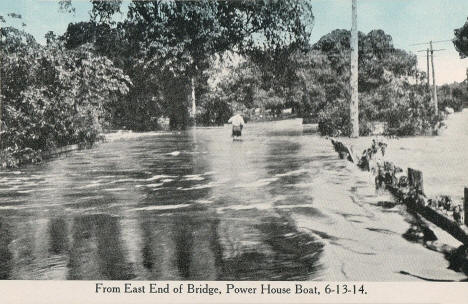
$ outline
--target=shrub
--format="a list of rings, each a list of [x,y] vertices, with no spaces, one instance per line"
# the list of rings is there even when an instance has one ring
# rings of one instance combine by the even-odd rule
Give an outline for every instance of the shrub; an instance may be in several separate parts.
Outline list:
[[[130,83],[127,77],[106,58],[93,55],[92,51],[87,45],[73,51],[66,50],[58,43],[50,44],[46,47],[36,44],[32,38],[23,32],[7,27],[3,32],[7,39],[0,46],[7,50],[2,62],[1,69],[3,77],[2,89],[4,105],[2,132],[1,136],[2,148],[0,163],[4,166],[15,166],[25,162],[40,161],[40,154],[65,145],[78,144],[90,145],[98,140],[102,122],[106,114],[106,104],[118,95],[126,94]]]

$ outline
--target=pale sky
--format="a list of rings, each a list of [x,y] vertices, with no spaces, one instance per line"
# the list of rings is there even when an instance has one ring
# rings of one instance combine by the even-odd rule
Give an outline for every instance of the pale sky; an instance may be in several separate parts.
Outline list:
[[[426,48],[426,45],[413,46],[412,44],[451,39],[453,38],[453,30],[462,26],[468,18],[468,0],[358,0],[358,29],[366,33],[374,29],[381,29],[392,36],[396,47],[415,52]],[[22,22],[27,23],[26,30],[34,35],[39,42],[44,42],[44,34],[51,30],[59,34],[65,31],[68,23],[89,20],[88,13],[90,7],[89,0],[73,0],[76,8],[76,15],[72,15],[59,12],[57,0],[0,0],[0,15],[4,16],[8,13],[13,12],[24,15]],[[316,41],[322,36],[335,29],[349,29],[351,25],[351,0],[311,0],[315,17],[315,23],[312,33],[312,42]],[[435,60],[436,79],[438,84],[449,83],[455,81],[463,81],[466,77],[466,71],[468,67],[468,59],[460,59],[451,42],[434,44],[434,49],[447,49],[436,53]],[[426,60],[425,53],[417,53],[420,70],[426,70]]]

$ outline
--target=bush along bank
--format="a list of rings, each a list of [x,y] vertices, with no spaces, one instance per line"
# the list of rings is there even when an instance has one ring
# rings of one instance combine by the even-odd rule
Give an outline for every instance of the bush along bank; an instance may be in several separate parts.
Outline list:
[[[131,83],[128,77],[108,59],[94,54],[92,45],[84,45],[73,50],[67,50],[60,41],[50,38],[46,46],[39,45],[30,34],[12,27],[2,27],[0,33],[4,38],[0,43],[0,48],[4,50],[0,67],[2,76],[2,97],[0,144],[0,167],[16,167],[28,163],[35,163],[69,145],[89,146],[100,139],[102,128],[106,126],[110,113],[109,108],[117,99],[127,94]]]
[[[354,163],[362,169],[371,172],[375,177],[375,183],[376,189],[386,189],[395,196],[397,203],[405,204],[410,212],[416,213],[449,233],[455,238],[464,244],[458,248],[451,248],[438,242],[435,236],[431,239],[423,241],[427,248],[441,252],[445,254],[450,263],[450,268],[456,271],[462,271],[466,274],[468,274],[468,188],[465,188],[465,202],[455,202],[450,196],[444,195],[432,198],[428,198],[424,193],[423,176],[423,172],[409,168],[406,175],[403,169],[397,166],[392,162],[383,160],[387,144],[373,140],[371,147],[367,149],[359,156],[354,153],[351,147],[339,141],[331,139],[336,153],[337,151],[342,159],[346,159]]]
[[[55,148],[51,148],[46,151],[38,150],[33,150],[30,148],[19,149],[17,150],[10,148],[5,149],[0,152],[0,168],[6,169],[11,168],[17,168],[29,164],[36,164],[60,155],[83,149],[91,148],[95,143],[83,143],[64,146]],[[99,136],[99,141],[103,141],[105,137]]]

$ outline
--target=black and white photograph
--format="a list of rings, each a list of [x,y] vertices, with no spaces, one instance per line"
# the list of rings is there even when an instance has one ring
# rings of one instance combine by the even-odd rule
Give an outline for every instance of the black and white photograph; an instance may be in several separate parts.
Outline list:
[[[157,0],[0,0],[0,280],[69,281],[239,281],[422,282],[467,282],[468,274],[468,0]],[[365,292],[360,285],[354,285],[354,293]]]

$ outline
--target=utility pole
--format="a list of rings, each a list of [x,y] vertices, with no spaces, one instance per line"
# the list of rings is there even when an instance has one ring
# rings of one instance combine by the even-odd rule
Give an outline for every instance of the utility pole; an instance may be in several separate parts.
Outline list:
[[[429,60],[429,56],[430,52],[428,48],[426,51],[427,57],[427,87],[429,90],[430,86],[430,73]]]
[[[350,48],[351,46],[351,75],[350,80],[351,94],[350,111],[351,133],[351,137],[355,138],[359,137],[359,109],[358,102],[359,98],[358,93],[358,41],[357,18],[357,0],[352,0],[352,22]]]
[[[437,89],[435,77],[434,62],[434,52],[433,48],[432,41],[430,41],[431,63],[432,67],[433,89],[433,98],[435,113],[438,114],[438,106]]]
[[[433,85],[431,99],[434,105],[435,112],[437,115],[438,111],[438,100],[436,82],[435,78],[434,59],[434,52],[443,51],[447,50],[445,49],[436,49],[438,50],[433,49],[433,43],[437,43],[448,42],[445,40],[441,41],[434,41],[436,42],[431,41],[427,43],[422,43],[412,44],[414,45],[429,44],[429,48],[425,50],[420,50],[416,52],[426,52],[427,56],[427,84],[429,89],[430,87],[430,82],[429,61],[429,53],[430,55],[431,62],[432,68],[432,79]]]

